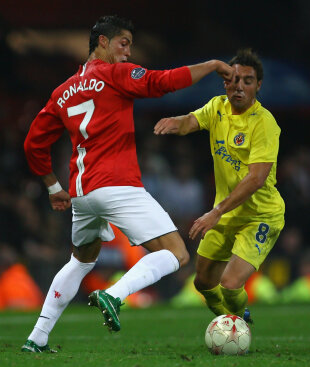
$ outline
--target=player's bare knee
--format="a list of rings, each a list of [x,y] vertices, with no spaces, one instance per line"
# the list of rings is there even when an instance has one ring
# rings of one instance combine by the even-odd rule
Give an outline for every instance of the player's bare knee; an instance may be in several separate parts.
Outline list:
[[[235,278],[222,277],[221,282],[220,281],[221,286],[227,289],[238,289],[242,287],[244,285],[243,282]]]
[[[188,252],[185,248],[181,253],[177,255],[175,253],[175,255],[177,258],[179,262],[180,266],[180,267],[184,266],[189,263],[190,257]]]
[[[163,250],[167,250],[171,252],[175,256],[179,262],[180,266],[181,267],[185,265],[189,262],[190,257],[184,242],[177,231],[175,231],[154,239],[143,244],[146,249],[151,252]]]
[[[210,283],[206,278],[204,274],[201,274],[198,272],[195,277],[194,282],[194,284],[195,288],[199,291],[206,290],[214,288],[215,285],[216,287],[216,284]]]
[[[180,236],[178,232],[175,232],[171,234],[171,242],[170,242],[168,247],[166,248],[168,249],[175,255],[179,262],[180,266],[180,267],[184,266],[189,262],[190,258],[190,256],[186,248],[185,244],[183,240]]]
[[[73,246],[73,256],[78,260],[81,262],[86,263],[95,262],[99,254],[101,247],[101,240],[98,238],[91,243],[80,246],[79,247]]]
[[[185,243],[180,243],[178,247],[175,246],[166,248],[165,249],[171,252],[177,259],[179,263],[180,267],[184,266],[189,262],[190,258],[190,256],[184,244]]]
[[[203,290],[204,286],[203,288],[200,277],[196,274],[195,278],[193,283],[194,283],[195,288],[199,291]]]

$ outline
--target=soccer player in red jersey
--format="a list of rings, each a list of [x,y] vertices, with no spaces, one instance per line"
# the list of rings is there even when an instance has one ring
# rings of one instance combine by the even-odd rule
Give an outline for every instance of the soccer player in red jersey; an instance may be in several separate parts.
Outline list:
[[[114,235],[109,223],[113,223],[126,235],[133,246],[143,245],[150,252],[137,263],[114,285],[105,291],[99,290],[92,292],[89,297],[89,304],[99,308],[109,329],[115,331],[120,330],[119,314],[121,303],[127,296],[156,282],[164,276],[177,270],[188,262],[189,256],[184,243],[169,216],[162,208],[143,188],[140,171],[137,161],[134,131],[133,106],[135,98],[156,97],[190,86],[214,71],[227,80],[231,79],[233,69],[224,62],[216,60],[169,70],[150,70],[128,62],[133,36],[132,22],[115,16],[100,17],[90,33],[89,59],[74,75],[54,90],[48,102],[33,121],[24,144],[25,152],[30,168],[34,174],[41,176],[49,192],[52,209],[62,211],[68,209],[72,203],[73,220],[72,231],[73,253],[70,260],[56,275],[48,293],[39,318],[22,350],[33,352],[51,351],[47,343],[49,334],[65,308],[77,292],[82,280],[94,267],[102,242],[112,240]],[[69,133],[72,144],[72,156],[70,162],[70,180],[69,193],[63,190],[52,170],[50,151],[51,145],[61,136],[66,128]]]

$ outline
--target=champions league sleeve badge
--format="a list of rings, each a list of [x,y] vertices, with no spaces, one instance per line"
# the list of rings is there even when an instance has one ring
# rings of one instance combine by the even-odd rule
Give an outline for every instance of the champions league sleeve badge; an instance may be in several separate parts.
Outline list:
[[[238,146],[242,145],[244,143],[245,139],[245,135],[242,133],[238,133],[234,138],[234,143]]]
[[[146,69],[139,67],[138,68],[134,68],[131,72],[131,78],[134,79],[138,79],[142,78],[145,73],[146,73]]]

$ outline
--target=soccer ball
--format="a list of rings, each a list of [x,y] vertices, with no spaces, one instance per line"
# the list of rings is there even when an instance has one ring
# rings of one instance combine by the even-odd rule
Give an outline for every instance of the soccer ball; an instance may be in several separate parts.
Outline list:
[[[251,333],[249,327],[245,321],[241,318],[237,316],[233,315],[221,315],[212,320],[208,326],[205,335],[205,341],[208,348],[211,353],[216,355],[220,354],[231,355],[241,355],[247,353],[249,349],[251,341]]]

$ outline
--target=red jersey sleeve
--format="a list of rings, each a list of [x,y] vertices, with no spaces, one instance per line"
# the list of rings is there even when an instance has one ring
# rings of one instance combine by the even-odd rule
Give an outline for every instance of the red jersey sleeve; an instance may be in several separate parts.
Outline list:
[[[121,93],[128,97],[133,98],[159,97],[169,92],[173,92],[180,89],[190,86],[192,83],[192,79],[190,71],[187,66],[169,70],[149,70],[138,65],[127,63],[117,63],[113,69],[112,76],[114,84]]]
[[[37,175],[45,175],[52,172],[52,165],[50,152],[51,146],[62,134],[64,130],[64,125],[56,113],[52,99],[50,99],[45,107],[40,112],[32,123],[29,131],[24,143],[25,154],[30,168],[33,173]]]

